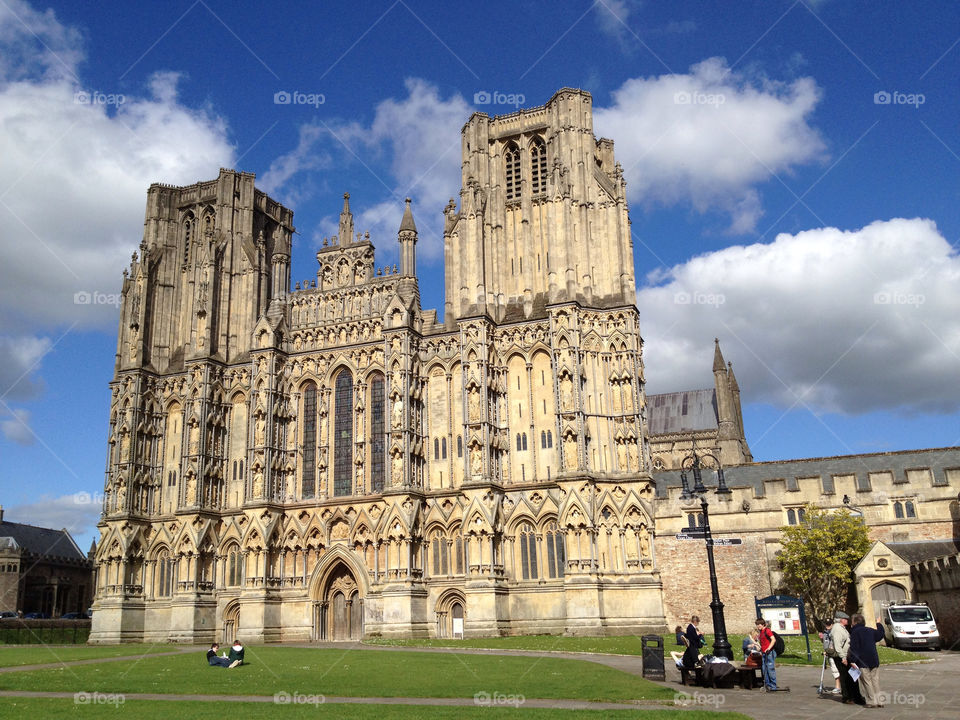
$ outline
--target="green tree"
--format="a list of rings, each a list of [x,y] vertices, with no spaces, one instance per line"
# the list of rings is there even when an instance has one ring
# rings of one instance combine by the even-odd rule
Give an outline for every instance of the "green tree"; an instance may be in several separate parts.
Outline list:
[[[849,586],[853,579],[853,568],[867,553],[871,544],[863,518],[844,509],[836,511],[822,509],[809,504],[803,510],[803,520],[796,525],[781,527],[783,550],[778,554],[783,576],[783,583],[788,591],[805,599],[811,617],[816,621],[826,618],[834,611],[845,608]]]

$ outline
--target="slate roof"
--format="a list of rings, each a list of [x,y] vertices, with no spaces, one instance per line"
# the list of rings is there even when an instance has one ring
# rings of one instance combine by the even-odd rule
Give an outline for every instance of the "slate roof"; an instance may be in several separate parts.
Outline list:
[[[53,559],[64,559],[74,561],[88,561],[87,557],[79,548],[66,530],[56,530],[24,524],[5,521],[0,521],[0,538],[12,538],[17,545],[25,552],[33,555]]]
[[[718,419],[716,393],[715,389],[703,389],[651,395],[647,395],[647,404],[649,429],[650,435],[660,435],[674,433],[709,430],[716,430],[718,426]]]
[[[858,481],[866,482],[868,473],[890,471],[898,488],[921,490],[929,486],[929,481],[924,482],[923,486],[915,488],[907,481],[907,469],[930,468],[935,485],[947,485],[945,469],[960,467],[960,447],[890,452],[752,463],[723,468],[727,485],[733,487],[753,487],[758,497],[765,493],[764,480],[785,480],[789,483],[797,478],[826,477],[833,475],[855,475]],[[680,470],[665,470],[652,473],[657,486],[657,497],[667,497],[667,487],[681,487]],[[705,471],[702,476],[706,486],[716,486],[715,472]],[[857,504],[857,493],[850,496],[853,504]]]
[[[911,565],[943,557],[951,557],[960,553],[960,540],[954,539],[952,540],[914,541],[898,542],[888,542],[884,543],[887,547]]]

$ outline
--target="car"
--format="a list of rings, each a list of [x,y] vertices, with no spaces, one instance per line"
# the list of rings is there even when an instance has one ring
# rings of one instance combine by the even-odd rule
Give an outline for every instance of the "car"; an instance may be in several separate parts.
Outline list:
[[[0,619],[6,619],[17,618],[18,614],[13,611],[0,611]]]
[[[76,612],[70,612],[62,615],[60,619],[81,619],[85,617],[83,614]]]
[[[882,612],[885,629],[885,638],[887,646],[902,649],[941,649],[941,639],[932,613],[926,603],[909,603],[901,601],[885,607]]]
[[[39,612],[32,612],[24,614],[23,619],[48,619],[49,615],[45,613]]]

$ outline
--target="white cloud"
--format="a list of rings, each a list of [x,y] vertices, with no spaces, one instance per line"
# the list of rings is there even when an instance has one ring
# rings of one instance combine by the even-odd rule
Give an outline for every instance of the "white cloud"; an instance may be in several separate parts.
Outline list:
[[[788,83],[747,76],[730,70],[722,58],[711,58],[693,66],[688,74],[672,74],[627,80],[613,95],[613,105],[594,109],[596,134],[616,139],[616,156],[624,168],[631,202],[670,204],[689,203],[700,213],[714,208],[730,214],[732,233],[751,232],[763,210],[755,186],[768,180],[772,174],[790,173],[794,167],[823,159],[825,147],[818,132],[807,123],[821,93],[812,78],[801,78]]]
[[[34,373],[39,367],[40,360],[49,350],[51,346],[50,340],[46,338],[26,336],[0,336],[0,401],[20,401],[35,398],[42,390],[42,383],[34,378]]]
[[[798,402],[816,412],[865,413],[881,409],[909,412],[952,412],[960,408],[960,317],[956,312],[956,288],[960,282],[960,257],[929,219],[891,219],[851,231],[823,227],[794,235],[780,234],[772,243],[730,247],[694,258],[667,271],[652,274],[638,293],[649,393],[711,386],[712,338],[719,335],[726,358],[733,361],[744,402],[768,402],[786,408]]]
[[[57,497],[43,496],[35,502],[19,505],[5,509],[4,520],[55,529],[67,529],[78,543],[78,536],[93,534],[102,509],[102,496],[85,492],[77,493]],[[81,551],[86,552],[86,548],[81,546]]]
[[[168,72],[157,73],[150,81],[147,96],[121,95],[118,89],[82,87],[76,77],[76,67],[84,55],[76,31],[59,23],[52,13],[36,13],[20,2],[0,10],[0,80],[0,225],[3,229],[0,258],[4,281],[0,285],[0,331],[24,333],[39,327],[61,326],[76,321],[83,327],[115,327],[116,306],[109,301],[77,304],[73,295],[80,291],[110,294],[119,292],[122,270],[140,240],[147,186],[156,181],[184,184],[216,176],[219,167],[232,165],[234,150],[226,138],[225,122],[210,112],[180,105],[176,92],[178,75]]]
[[[27,410],[21,409],[13,409],[11,412],[12,417],[0,420],[0,430],[7,439],[24,446],[33,444],[35,439],[34,434],[30,426],[30,414]]]

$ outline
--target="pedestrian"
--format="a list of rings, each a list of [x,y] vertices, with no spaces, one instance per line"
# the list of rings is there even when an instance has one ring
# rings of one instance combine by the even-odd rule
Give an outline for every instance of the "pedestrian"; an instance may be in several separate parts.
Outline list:
[[[742,647],[745,665],[753,667],[761,667],[762,655],[758,638],[758,633],[756,629],[746,636],[742,643]]]
[[[852,619],[853,625],[850,631],[850,650],[848,656],[852,666],[860,670],[859,685],[867,707],[884,707],[880,701],[879,678],[879,656],[876,646],[884,637],[884,627],[880,617],[876,618],[876,628],[868,628],[865,624],[865,618],[861,613],[855,613]]]
[[[781,688],[777,686],[775,665],[776,653],[774,646],[776,641],[773,633],[766,621],[762,617],[758,617],[755,624],[762,656],[762,673],[766,692],[789,691],[788,687]]]
[[[835,695],[842,695],[840,678],[840,674],[836,667],[833,658],[836,654],[833,648],[833,644],[830,633],[834,623],[834,618],[828,618],[824,623],[824,632],[817,633],[823,644],[823,653],[825,657],[825,663],[829,668],[832,676],[835,682],[835,687],[831,692]]]
[[[699,649],[705,645],[703,633],[698,628],[700,620],[699,615],[693,615],[688,625],[684,634],[684,638],[686,646],[682,659],[684,667],[691,668],[695,667],[700,657]]]
[[[847,627],[850,616],[843,612],[836,612],[835,621],[830,634],[834,650],[836,654],[833,659],[840,676],[842,703],[865,705],[866,703],[860,691],[858,683],[849,675],[849,663],[850,637]]]

